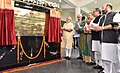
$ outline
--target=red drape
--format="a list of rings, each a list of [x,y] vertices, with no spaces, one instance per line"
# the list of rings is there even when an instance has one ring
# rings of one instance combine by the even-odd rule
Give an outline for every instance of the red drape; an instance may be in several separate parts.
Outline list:
[[[44,28],[45,26],[44,31],[44,35],[47,36],[48,36],[48,27],[49,23],[50,13],[46,12],[45,20],[45,24]]]
[[[48,42],[61,42],[60,29],[60,18],[52,17],[50,17],[49,21],[48,34]]]
[[[17,43],[16,40],[15,30],[14,19],[14,10],[6,9],[0,9],[0,45],[15,45]]]

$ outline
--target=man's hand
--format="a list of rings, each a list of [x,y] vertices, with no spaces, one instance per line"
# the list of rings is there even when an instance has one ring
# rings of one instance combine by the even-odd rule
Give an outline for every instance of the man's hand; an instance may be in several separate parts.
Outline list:
[[[76,26],[75,29],[78,30],[81,28],[78,26]]]
[[[104,27],[98,26],[96,27],[94,27],[94,31],[101,31],[105,28]]]
[[[120,22],[119,24],[118,22],[119,25],[117,27],[113,27],[113,29],[118,29],[116,30],[120,29]]]
[[[74,30],[71,29],[64,29],[64,31],[70,32]]]
[[[62,32],[65,28],[63,27],[61,27]]]

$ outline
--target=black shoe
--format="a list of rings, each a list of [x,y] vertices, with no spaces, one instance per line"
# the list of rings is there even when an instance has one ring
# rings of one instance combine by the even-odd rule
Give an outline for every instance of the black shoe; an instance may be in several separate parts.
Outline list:
[[[82,60],[84,59],[80,56],[80,57],[75,58],[77,59],[81,59]]]
[[[102,70],[101,72],[97,72],[100,73],[104,73]]]
[[[64,59],[68,59],[70,57],[66,56],[68,57],[64,57]]]
[[[97,64],[93,62],[89,62],[89,63],[86,64],[88,65],[95,65]]]
[[[92,67],[95,69],[102,69],[102,66],[97,65],[97,66]]]
[[[68,60],[71,60],[70,56],[69,58],[68,56]]]
[[[86,64],[86,62],[82,60],[82,62]]]
[[[98,73],[105,73],[103,71],[104,69],[103,68],[99,70]]]

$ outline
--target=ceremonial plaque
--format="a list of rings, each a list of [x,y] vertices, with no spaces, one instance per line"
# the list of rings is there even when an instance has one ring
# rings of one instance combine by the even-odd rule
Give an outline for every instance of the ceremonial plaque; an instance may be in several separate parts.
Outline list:
[[[14,9],[15,19],[15,23],[16,35],[19,36],[43,36],[44,32],[45,18],[45,12],[41,12],[25,9],[15,7]]]

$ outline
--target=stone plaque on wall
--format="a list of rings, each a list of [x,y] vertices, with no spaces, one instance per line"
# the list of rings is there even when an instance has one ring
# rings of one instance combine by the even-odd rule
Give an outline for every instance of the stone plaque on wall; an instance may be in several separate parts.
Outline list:
[[[45,12],[41,12],[29,10],[15,7],[14,9],[15,11],[14,10],[15,18],[15,23],[16,35],[19,36],[43,36],[44,35],[44,31],[45,19]]]

